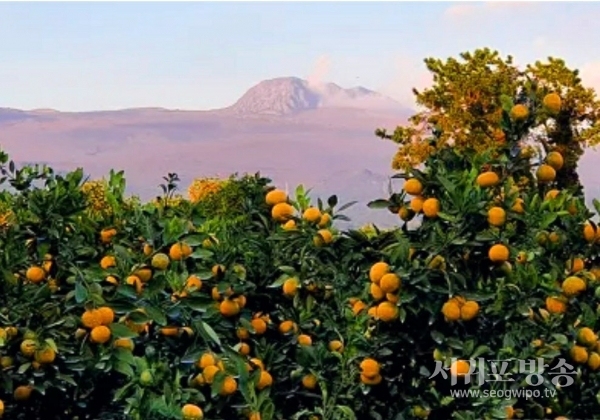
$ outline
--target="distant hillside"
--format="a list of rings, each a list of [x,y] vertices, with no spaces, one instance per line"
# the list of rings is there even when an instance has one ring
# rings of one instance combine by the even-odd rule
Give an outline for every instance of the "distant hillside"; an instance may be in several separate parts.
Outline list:
[[[382,227],[397,226],[398,218],[384,210],[373,210],[366,207],[368,201],[386,196],[391,160],[397,146],[374,136],[375,128],[394,128],[405,123],[412,112],[391,99],[363,87],[343,88],[333,83],[313,84],[295,77],[282,77],[261,82],[251,88],[232,106],[214,111],[177,111],[153,107],[134,109],[75,113],[46,110],[25,111],[0,107],[0,145],[18,162],[46,162],[62,172],[83,166],[92,177],[105,176],[111,168],[126,171],[129,191],[148,199],[160,193],[158,186],[167,172],[176,172],[181,176],[183,194],[191,181],[198,177],[262,172],[280,186],[292,189],[299,184],[312,188],[315,196],[338,195],[340,202],[358,201],[345,212],[352,218],[351,227],[373,222]],[[582,159],[580,171],[590,206],[592,198],[599,196],[600,186],[595,172],[600,158],[596,151],[588,151]]]
[[[233,105],[227,109],[238,114],[258,114],[287,115],[309,110],[314,110],[320,108],[347,108],[393,112],[407,111],[401,105],[392,99],[363,87],[345,89],[333,83],[313,84],[296,77],[283,77],[263,81],[251,88]]]

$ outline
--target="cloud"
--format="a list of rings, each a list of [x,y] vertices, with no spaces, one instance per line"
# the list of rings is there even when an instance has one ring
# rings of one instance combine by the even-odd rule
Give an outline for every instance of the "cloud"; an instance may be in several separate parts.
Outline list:
[[[326,79],[330,73],[332,65],[332,61],[330,56],[326,54],[319,56],[313,66],[313,68],[306,80],[307,80],[310,85],[317,85],[327,81]]]

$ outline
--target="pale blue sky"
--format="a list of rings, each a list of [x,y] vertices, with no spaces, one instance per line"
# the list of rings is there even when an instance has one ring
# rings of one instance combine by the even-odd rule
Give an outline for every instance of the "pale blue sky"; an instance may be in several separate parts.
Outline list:
[[[488,46],[512,55],[523,63],[553,55],[563,57],[570,66],[580,68],[589,84],[600,86],[600,3],[456,3],[450,2],[342,3],[20,3],[0,3],[0,106],[24,109],[47,108],[71,111],[151,106],[185,109],[208,109],[230,105],[251,86],[263,79],[282,76],[319,77],[346,87],[361,85],[389,95],[405,103],[411,102],[411,87],[428,83],[422,59],[427,56],[446,57],[479,47]]]

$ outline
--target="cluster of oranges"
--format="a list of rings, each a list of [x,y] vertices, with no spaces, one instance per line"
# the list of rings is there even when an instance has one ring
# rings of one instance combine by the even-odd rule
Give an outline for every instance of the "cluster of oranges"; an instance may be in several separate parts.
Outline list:
[[[372,318],[385,322],[391,322],[397,319],[399,314],[399,310],[397,305],[399,301],[399,294],[402,282],[399,276],[391,270],[390,264],[381,261],[372,265],[369,271],[369,278],[370,282],[369,289],[371,298],[373,299],[374,305],[369,308],[368,304],[358,298],[350,298],[349,303],[353,313],[358,315],[364,311]]]
[[[99,344],[105,344],[111,339],[111,331],[109,327],[114,321],[115,315],[113,310],[110,307],[104,306],[96,309],[91,309],[84,312],[81,317],[81,323],[86,329],[90,330],[90,341]],[[78,334],[82,334],[81,330]]]
[[[233,374],[228,373],[228,366],[215,354],[211,352],[206,352],[196,361],[196,367],[201,371],[192,380],[193,386],[201,387],[211,385],[218,380],[222,383],[219,390],[219,395],[224,396],[229,396],[234,394],[238,389],[238,384]],[[250,373],[258,371],[257,379],[255,383],[255,388],[259,391],[271,386],[273,383],[273,379],[270,373],[266,370],[263,362],[257,358],[250,358],[246,366],[247,371]],[[196,406],[187,405],[182,408],[184,418],[195,419],[200,419],[203,417],[202,410]],[[250,412],[248,415],[249,420],[261,420],[261,415],[257,412]]]
[[[316,226],[318,230],[313,238],[313,243],[319,247],[331,243],[334,239],[332,231],[328,228],[333,220],[330,214],[322,212],[319,208],[315,207],[306,208],[302,213],[302,218],[296,217],[296,210],[292,204],[290,204],[286,191],[275,189],[268,192],[265,197],[266,204],[271,207],[271,216],[276,222],[281,223],[284,230],[290,231],[294,231],[298,229],[297,221],[300,219],[309,225]]]
[[[573,345],[570,350],[571,359],[578,364],[586,364],[591,370],[595,371],[600,368],[600,342],[596,333],[590,327],[583,327],[577,332],[576,340],[577,344]]]
[[[401,207],[398,212],[399,215],[402,220],[407,221],[411,220],[414,216],[422,213],[426,218],[436,218],[440,210],[440,203],[438,199],[434,197],[430,197],[426,198],[424,195],[424,186],[422,182],[415,178],[409,178],[404,184],[404,191],[409,195],[413,197],[407,205]]]
[[[475,318],[478,314],[480,309],[479,304],[475,301],[467,300],[460,296],[455,296],[447,301],[442,307],[442,312],[446,321],[450,322],[459,321],[457,320],[469,321]]]

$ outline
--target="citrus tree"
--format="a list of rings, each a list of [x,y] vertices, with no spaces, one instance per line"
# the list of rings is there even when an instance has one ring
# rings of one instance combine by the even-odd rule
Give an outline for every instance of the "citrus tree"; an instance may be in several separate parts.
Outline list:
[[[386,251],[386,257],[372,267],[370,288],[376,314],[383,304],[390,273],[401,279],[400,305],[392,311],[396,326],[380,340],[390,340],[397,352],[404,346],[408,361],[390,357],[385,368],[395,378],[410,378],[411,386],[403,389],[402,400],[414,403],[414,412],[439,418],[544,418],[550,414],[585,418],[598,411],[597,371],[600,367],[600,343],[597,337],[598,228],[590,219],[593,214],[585,207],[577,179],[563,170],[574,162],[583,140],[595,141],[595,126],[582,132],[580,139],[564,134],[573,130],[573,125],[561,125],[562,120],[583,110],[573,105],[579,100],[590,106],[597,103],[592,91],[575,84],[569,92],[556,84],[543,87],[531,75],[566,74],[560,61],[553,60],[548,68],[539,64],[529,69],[531,78],[523,85],[515,82],[508,62],[502,62],[490,51],[462,55],[468,63],[427,61],[439,73],[436,86],[417,97],[433,107],[412,120],[430,123],[432,130],[415,145],[428,144],[427,154],[415,156],[413,163],[422,162],[420,169],[410,167],[395,177],[406,179],[402,191],[369,204],[398,214],[402,222],[403,239]],[[458,398],[450,392],[453,384],[435,370],[440,363],[460,381],[454,386],[505,395],[507,389],[548,389],[547,394],[507,399],[477,396]],[[468,383],[476,359],[507,362],[505,375],[511,375],[511,381]],[[521,363],[541,358],[543,382],[533,388]],[[396,130],[395,141],[407,142],[398,154],[410,153],[410,137],[420,135],[414,127]],[[488,111],[480,114],[463,103],[472,95],[489,103]],[[572,383],[552,379],[564,360],[571,365]],[[541,156],[532,153],[523,145],[532,139],[547,148]],[[498,73],[481,66],[490,60],[496,62]],[[407,226],[414,217],[422,221],[415,229]],[[479,69],[472,85],[468,84],[468,75]],[[594,110],[586,109],[589,118],[595,118]],[[538,127],[554,127],[544,134]],[[558,130],[565,130],[559,141]]]
[[[429,156],[441,147],[451,145],[460,151],[470,149],[481,152],[518,144],[531,146],[527,153],[535,154],[542,159],[553,150],[558,152],[564,157],[564,163],[558,171],[556,183],[561,188],[578,184],[577,163],[585,147],[596,145],[600,140],[600,104],[593,90],[583,85],[578,71],[568,68],[563,60],[550,57],[546,63],[538,61],[521,69],[515,65],[511,56],[504,58],[497,52],[486,48],[462,53],[458,59],[451,57],[446,60],[427,58],[424,63],[433,75],[433,85],[422,91],[414,90],[415,98],[422,111],[412,116],[406,126],[397,127],[392,134],[380,129],[375,132],[378,136],[399,143],[399,148],[391,165],[396,169],[407,169],[424,163]]]
[[[413,119],[426,127],[398,129],[394,135],[411,164],[395,177],[406,179],[402,190],[370,203],[399,215],[399,228],[382,231],[375,226],[342,232],[335,225],[350,204],[339,205],[336,195],[321,201],[301,186],[290,192],[279,189],[259,175],[195,181],[188,190],[189,199],[180,193],[177,174],[167,174],[157,199],[147,202],[125,195],[125,174],[111,172],[106,180],[87,180],[82,169],[60,176],[47,166],[17,166],[0,152],[0,406],[0,415],[13,419],[207,419],[288,420],[417,419],[588,418],[600,410],[597,397],[600,348],[597,333],[600,234],[584,201],[574,173],[580,147],[596,140],[596,100],[559,61],[535,65],[522,75],[492,52],[485,50],[464,56],[467,63],[430,61],[439,74],[438,85],[418,96],[431,108]],[[507,361],[501,373],[514,381],[468,381],[475,359]],[[520,364],[538,358],[548,365],[535,385]],[[553,391],[542,395],[501,397],[499,393],[508,389]],[[496,391],[496,396],[455,395],[454,390]],[[572,383],[551,375],[566,362]],[[472,93],[465,96],[469,84],[461,74],[471,74]],[[528,147],[538,145],[545,151],[540,154]],[[499,71],[480,64],[494,62]]]

